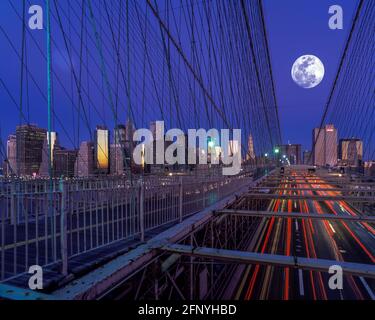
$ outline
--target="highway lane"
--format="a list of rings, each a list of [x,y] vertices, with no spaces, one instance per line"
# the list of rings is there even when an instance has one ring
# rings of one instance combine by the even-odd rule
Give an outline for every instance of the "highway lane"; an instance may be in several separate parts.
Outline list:
[[[256,252],[302,256],[306,257],[331,259],[339,261],[350,261],[370,264],[375,262],[374,257],[375,252],[374,227],[367,223],[315,220],[309,219],[305,220],[272,218],[259,225],[262,229],[255,248]],[[374,299],[375,285],[374,280],[351,276],[344,276],[343,290],[331,290],[328,285],[330,274],[321,272],[307,271],[278,267],[253,265],[246,268],[244,272],[243,279],[239,285],[235,299],[310,299],[314,300],[339,299]],[[283,212],[325,213],[340,215],[346,214],[353,215],[359,214],[350,205],[343,201],[285,200],[271,200],[268,211]],[[314,195],[335,195],[340,193],[336,191],[279,190],[277,194]],[[306,176],[305,182],[310,184],[311,188],[319,188],[319,183],[325,183],[319,177]],[[297,189],[302,187],[296,183],[291,186]],[[281,181],[280,187],[285,186],[285,181]],[[332,185],[327,188],[334,188]]]

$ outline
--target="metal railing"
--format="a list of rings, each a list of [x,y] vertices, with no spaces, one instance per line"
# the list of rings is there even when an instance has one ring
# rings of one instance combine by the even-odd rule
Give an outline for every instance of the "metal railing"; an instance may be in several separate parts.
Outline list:
[[[140,179],[130,183],[122,177],[110,177],[90,179],[50,180],[2,180],[0,184],[0,282],[28,271],[29,267],[33,265],[45,266],[60,262],[62,274],[67,274],[69,259],[80,254],[123,240],[138,239],[143,242],[148,232],[181,221],[187,216],[200,211],[230,194],[249,182],[253,171],[244,171],[236,176],[183,176]]]

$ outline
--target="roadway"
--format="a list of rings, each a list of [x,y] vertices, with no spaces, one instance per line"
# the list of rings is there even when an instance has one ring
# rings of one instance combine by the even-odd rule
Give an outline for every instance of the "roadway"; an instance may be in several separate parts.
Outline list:
[[[282,254],[289,256],[295,256],[371,264],[375,263],[375,230],[371,224],[364,222],[352,222],[286,218],[262,218],[259,224],[260,231],[252,252]],[[281,299],[286,300],[297,299],[323,300],[340,299],[375,299],[375,280],[361,277],[344,275],[343,290],[333,290],[329,288],[329,279],[331,275],[327,272],[307,271],[282,267],[270,266],[250,265],[244,269],[242,276],[235,295],[235,299]],[[356,215],[360,214],[345,201],[290,200],[272,199],[269,204],[268,211],[281,212],[293,212],[322,214],[327,213],[335,215]],[[336,191],[335,186],[328,184],[319,177],[306,174],[305,179],[291,184],[289,180],[285,179],[280,181],[280,187],[291,188],[293,190],[278,190],[275,194],[284,195],[332,196],[341,195],[340,191]],[[306,191],[306,183],[312,189]],[[324,187],[324,191],[312,190]],[[291,173],[296,176],[296,171]],[[298,182],[304,183],[303,187]]]

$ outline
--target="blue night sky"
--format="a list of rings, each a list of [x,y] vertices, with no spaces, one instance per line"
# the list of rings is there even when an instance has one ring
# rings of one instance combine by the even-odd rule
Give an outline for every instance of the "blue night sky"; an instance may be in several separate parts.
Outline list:
[[[313,127],[318,125],[334,78],[357,4],[356,0],[337,0],[333,1],[319,0],[264,0],[263,4],[276,92],[282,131],[283,141],[293,143],[301,143],[304,149],[311,147],[311,134]],[[307,54],[313,54],[320,58],[325,67],[325,76],[321,84],[312,89],[304,89],[298,86],[293,82],[290,73],[293,62],[300,56]],[[0,77],[6,81],[9,89],[17,101],[19,100],[19,63],[13,64],[9,62],[7,57],[16,56],[2,34],[0,34]],[[16,108],[1,87],[0,92],[1,119],[0,117],[1,137],[5,142],[7,135],[15,131],[15,127],[19,122],[19,116]],[[20,39],[21,27],[15,12],[10,6],[8,1],[2,0],[0,4],[1,23],[11,39]],[[29,40],[28,45],[32,47],[29,56],[29,66],[41,88],[45,89],[45,65],[35,45]],[[33,107],[30,122],[46,127],[45,102],[33,87],[30,97]],[[344,12],[344,30],[330,30],[328,26],[329,16],[328,12],[329,6],[336,4],[341,5]],[[64,82],[68,83],[70,75],[68,69],[64,63],[67,57],[63,56],[53,48],[52,52],[55,67]],[[76,129],[69,127],[70,120],[74,116],[69,106],[70,102],[59,99],[56,104],[65,105],[63,109],[59,110],[60,117],[68,132]],[[44,32],[36,32],[35,37],[44,49]],[[22,6],[22,1],[11,1],[20,13]],[[68,142],[65,138],[65,144],[78,143],[74,134]],[[62,36],[57,36],[56,40],[63,46]],[[20,51],[20,41],[15,40],[15,45]],[[73,57],[73,64],[76,69],[78,62]],[[32,2],[38,4],[44,4],[42,0]],[[96,101],[101,100],[99,96],[92,98]],[[74,33],[74,29],[65,31]]]
[[[357,4],[355,0],[337,0],[333,1],[319,0],[310,1],[306,0],[287,0],[283,1],[269,0],[264,0],[264,9],[275,85],[283,138],[284,143],[301,143],[304,148],[311,148],[312,136],[312,128],[319,125],[325,103],[326,103],[339,62],[350,28]],[[325,76],[323,80],[317,87],[310,89],[303,89],[293,82],[290,73],[292,65],[297,58],[306,54],[312,54],[320,58],[325,68]],[[328,7],[335,4],[341,5],[344,13],[344,30],[331,30],[328,26]]]

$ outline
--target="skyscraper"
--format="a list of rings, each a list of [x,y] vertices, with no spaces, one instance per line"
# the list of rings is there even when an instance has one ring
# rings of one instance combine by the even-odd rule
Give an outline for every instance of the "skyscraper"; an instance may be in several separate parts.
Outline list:
[[[283,157],[289,158],[288,159],[290,164],[292,165],[296,165],[301,164],[301,145],[299,144],[287,144],[279,146],[279,154]]]
[[[127,139],[127,133],[126,128],[125,126],[120,124],[121,125],[117,125],[114,130],[114,144],[125,145],[125,143]]]
[[[17,172],[17,144],[16,135],[9,135],[7,141],[7,159],[6,164],[4,168],[6,175],[15,175]]]
[[[128,133],[127,129],[125,125],[117,125],[114,130],[114,143],[110,145],[110,173],[116,175],[120,175],[124,173],[124,165],[126,160],[125,157],[126,152],[125,149],[126,145],[128,145]]]
[[[49,159],[49,142],[48,144],[49,138],[49,134],[47,133],[43,144],[42,157],[42,162],[39,169],[39,175],[42,176],[49,176],[49,163],[48,165]],[[55,132],[51,132],[51,172],[53,175],[54,154],[55,149],[58,148],[58,142],[57,133]]]
[[[110,173],[114,175],[121,175],[125,173],[125,158],[126,156],[124,148],[124,144],[111,144],[110,149]]]
[[[255,160],[256,155],[255,154],[254,147],[254,143],[252,135],[250,134],[248,138],[248,149],[246,157],[246,160]]]
[[[316,140],[315,147],[313,153],[314,165],[323,166],[328,165],[333,166],[337,164],[337,131],[333,124],[329,124],[320,130],[320,135],[319,132],[319,128],[315,128],[313,131],[313,146]]]
[[[46,129],[39,128],[35,125],[22,125],[17,127],[16,132],[17,158],[17,171],[18,175],[23,176],[28,176],[38,174],[41,163],[42,163],[43,145],[46,138]]]
[[[350,139],[340,139],[339,144],[339,158],[341,161],[341,163],[346,165],[353,166],[359,166],[363,158],[363,143],[360,139],[352,138]]]
[[[133,135],[135,131],[135,127],[133,123],[129,118],[126,123],[125,132],[125,139],[127,143],[133,142]]]
[[[99,174],[108,174],[109,172],[110,147],[110,134],[108,129],[104,126],[97,126],[95,132],[95,158],[96,172]]]
[[[83,141],[80,146],[76,160],[74,169],[75,171],[75,175],[79,177],[87,177],[93,175],[94,171],[94,145],[92,142],[88,141]]]
[[[135,143],[133,140],[133,136],[136,129],[133,123],[129,118],[126,123],[126,133],[125,140],[126,138],[125,145],[125,151],[123,159],[124,159],[124,163],[125,169],[129,170],[133,167],[134,163],[132,159],[132,155],[135,147]]]
[[[75,164],[77,157],[77,150],[55,149],[54,152],[53,169],[53,173],[55,177],[73,177],[75,172]]]

